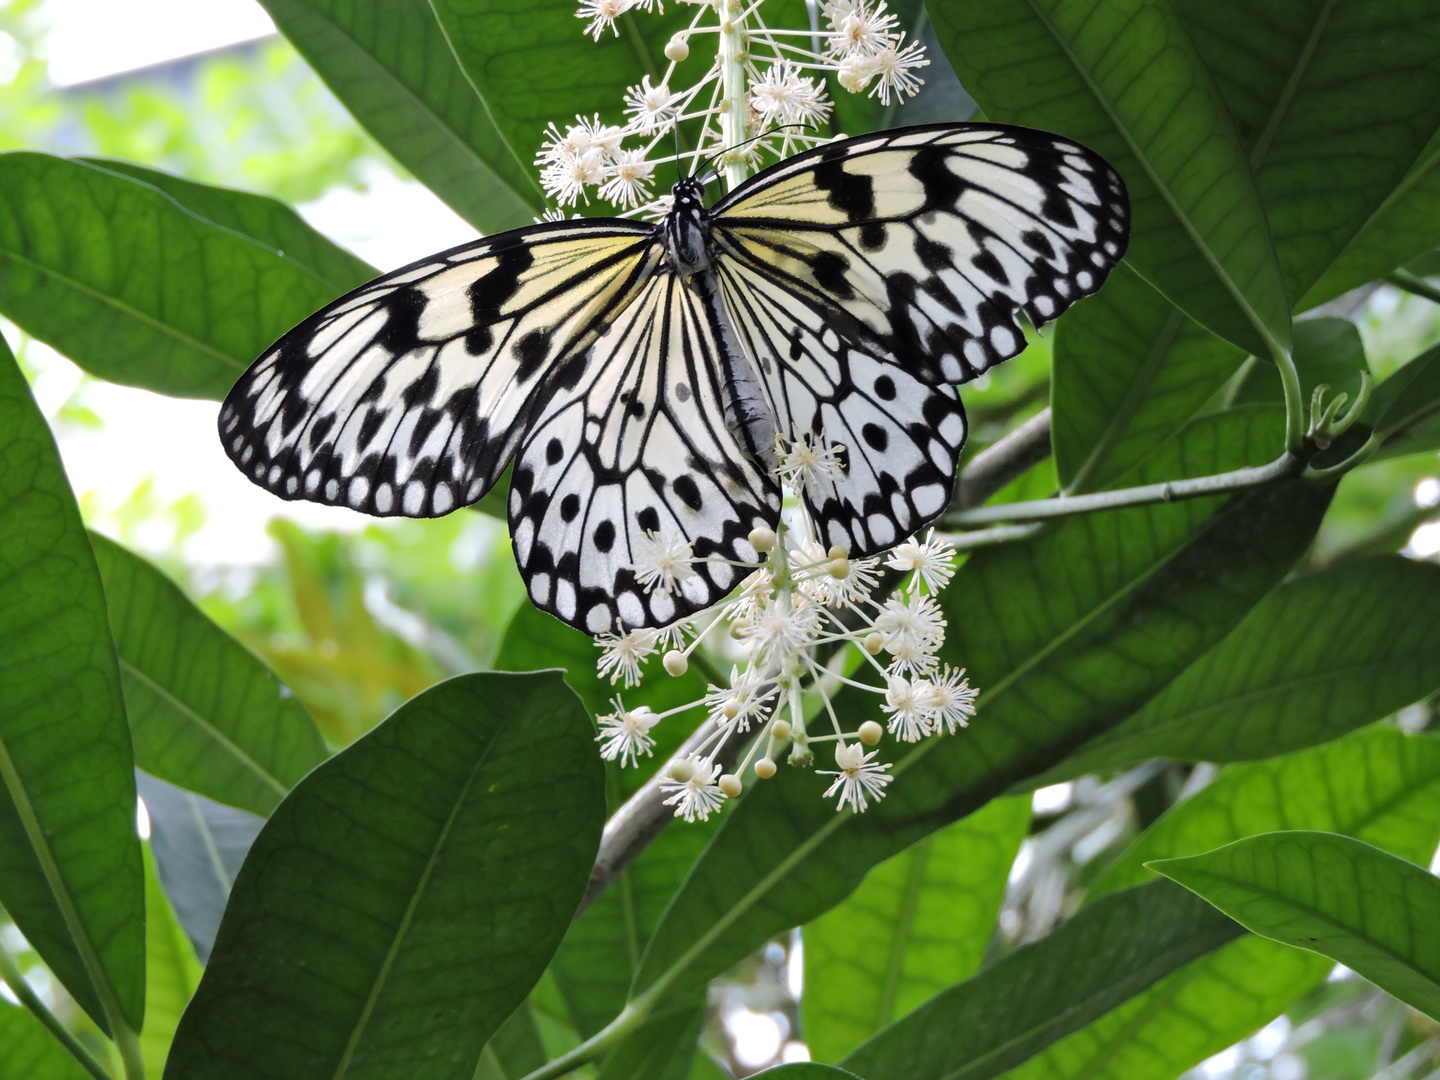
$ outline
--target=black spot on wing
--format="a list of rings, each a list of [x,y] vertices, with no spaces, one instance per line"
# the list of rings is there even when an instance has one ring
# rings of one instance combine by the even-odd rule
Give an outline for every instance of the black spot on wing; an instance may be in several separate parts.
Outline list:
[[[872,178],[867,175],[846,172],[843,167],[844,158],[822,163],[812,173],[815,186],[828,193],[829,205],[846,215],[848,222],[855,223],[875,217],[875,203]]]

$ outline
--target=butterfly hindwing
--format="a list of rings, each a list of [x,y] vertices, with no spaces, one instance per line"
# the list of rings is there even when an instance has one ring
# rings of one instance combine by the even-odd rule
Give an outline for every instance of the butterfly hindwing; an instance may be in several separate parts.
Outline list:
[[[588,350],[573,382],[556,388],[520,448],[511,482],[509,517],[516,559],[535,605],[592,634],[666,623],[717,602],[735,587],[748,570],[732,563],[756,564],[760,559],[746,537],[757,524],[774,524],[780,512],[780,489],[744,453],[725,424],[712,331],[694,294],[674,275],[661,272]],[[648,539],[688,541],[697,560],[676,591],[643,588],[632,568]]]
[[[827,445],[842,447],[843,477],[801,489],[824,546],[841,545],[855,557],[870,555],[898,543],[940,514],[950,502],[958,460],[967,430],[963,409],[952,386],[928,384],[897,364],[836,331],[817,309],[780,290],[745,264],[721,264],[726,302],[748,354],[759,358],[760,379],[776,414],[778,428],[795,438],[824,436]]]
[[[250,479],[285,498],[340,504],[375,515],[436,516],[477,500],[503,472],[558,367],[592,340],[653,272],[665,253],[649,226],[627,221],[590,221],[538,226],[475,242],[393,272],[334,302],[285,336],[243,375],[222,406],[219,429],[226,452]]]
[[[800,295],[825,312],[830,325],[896,360],[926,382],[964,383],[1024,349],[1017,309],[1036,327],[1096,290],[1124,253],[1128,234],[1128,203],[1120,176],[1098,155],[1060,136],[1002,125],[968,124],[910,128],[822,146],[770,168],[716,204],[713,230],[723,258],[744,262],[771,278],[771,289]]]

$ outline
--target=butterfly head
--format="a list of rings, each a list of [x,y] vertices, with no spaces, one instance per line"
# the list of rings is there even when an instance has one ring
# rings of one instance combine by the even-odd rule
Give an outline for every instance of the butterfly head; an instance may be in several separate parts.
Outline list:
[[[703,201],[704,185],[699,178],[692,176],[680,180],[672,189],[673,207],[666,220],[665,228],[670,257],[675,269],[686,276],[708,268],[710,264],[707,241],[706,213]]]

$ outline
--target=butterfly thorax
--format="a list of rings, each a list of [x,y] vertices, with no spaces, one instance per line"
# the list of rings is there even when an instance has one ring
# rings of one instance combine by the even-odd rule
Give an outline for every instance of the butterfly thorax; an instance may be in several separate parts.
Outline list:
[[[665,232],[670,259],[677,272],[687,278],[698,272],[707,270],[711,267],[707,238],[707,213],[703,204],[703,185],[696,177],[681,179],[672,189],[673,208],[665,220]]]

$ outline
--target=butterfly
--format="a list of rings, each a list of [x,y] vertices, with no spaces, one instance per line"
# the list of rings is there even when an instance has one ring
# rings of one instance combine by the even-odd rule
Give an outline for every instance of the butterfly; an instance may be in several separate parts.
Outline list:
[[[1099,287],[1127,248],[1129,211],[1124,184],[1103,158],[1069,139],[1021,127],[967,123],[910,127],[828,143],[765,169],[706,209],[700,179],[681,179],[662,222],[596,218],[544,223],[487,237],[398,269],[331,303],[280,339],[237,381],[218,414],[223,448],[247,477],[281,497],[341,505],[374,515],[439,516],[480,499],[512,467],[507,512],[516,561],[535,605],[591,635],[666,624],[723,599],[761,558],[748,537],[758,525],[775,528],[782,510],[781,455],[828,455],[829,471],[798,486],[820,544],[861,558],[894,545],[939,516],[949,504],[968,425],[956,388],[1025,347],[1019,312],[1036,328]],[[680,553],[688,563],[661,583],[637,571],[637,559],[659,550]]]

